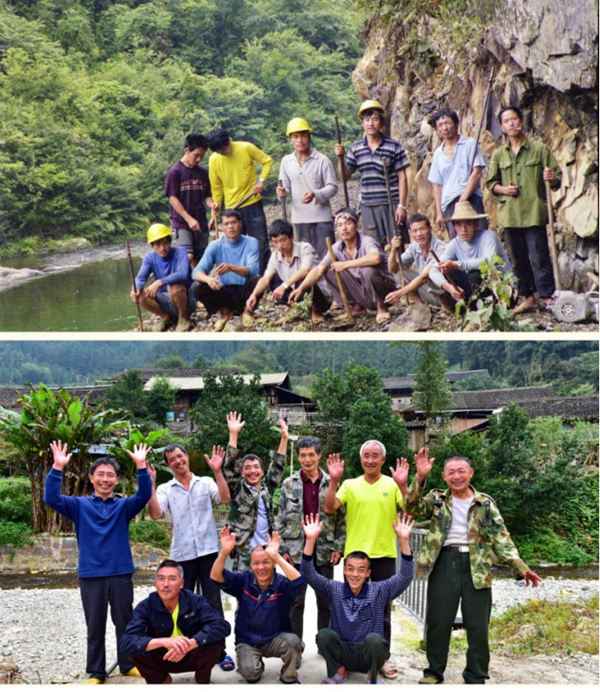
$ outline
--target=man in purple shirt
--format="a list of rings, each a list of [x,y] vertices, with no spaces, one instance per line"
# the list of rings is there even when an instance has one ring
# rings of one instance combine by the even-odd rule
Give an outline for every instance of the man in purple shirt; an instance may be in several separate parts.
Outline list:
[[[290,294],[289,301],[294,302],[300,298],[305,291],[315,284],[324,276],[337,305],[341,305],[342,301],[335,274],[340,276],[353,314],[358,316],[366,314],[367,310],[376,310],[376,324],[383,325],[391,319],[384,303],[385,296],[396,288],[395,281],[387,269],[386,257],[379,243],[373,238],[358,232],[358,215],[353,209],[345,208],[336,213],[335,227],[340,240],[332,246],[335,258],[333,262],[328,254],[323,257],[320,264],[309,272],[299,287]]]
[[[186,251],[181,247],[173,247],[171,232],[165,224],[155,223],[150,226],[147,233],[147,238],[153,250],[145,255],[141,266],[135,279],[136,290],[130,292],[131,299],[149,311],[159,316],[161,320],[152,327],[152,331],[165,331],[176,323],[176,331],[181,332],[187,331],[192,327],[188,317],[195,307],[188,295],[188,288],[191,284],[189,260]],[[148,283],[149,275],[154,275],[154,282]]]
[[[189,134],[185,140],[183,157],[171,167],[167,173],[164,193],[169,199],[171,223],[174,243],[185,248],[192,267],[196,266],[208,243],[209,235],[205,205],[217,210],[212,198],[208,171],[199,165],[206,152],[206,138],[199,134]]]

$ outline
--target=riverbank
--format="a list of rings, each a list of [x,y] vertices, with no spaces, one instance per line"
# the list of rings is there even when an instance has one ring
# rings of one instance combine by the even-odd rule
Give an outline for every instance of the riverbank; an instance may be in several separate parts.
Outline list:
[[[11,659],[18,667],[23,680],[28,683],[77,683],[85,680],[85,626],[78,588],[42,589],[0,589],[0,658]],[[509,657],[492,653],[491,683],[502,684],[596,684],[598,680],[598,657],[575,652],[571,655],[560,653],[550,656]],[[492,617],[518,603],[525,603],[531,598],[551,600],[587,600],[598,591],[598,580],[546,578],[535,591],[511,579],[499,579],[494,582]],[[424,654],[417,646],[421,637],[421,625],[397,605],[393,613],[393,632],[392,655],[400,671],[398,680],[389,683],[412,684],[418,680],[425,661]],[[313,593],[308,589],[304,639],[306,646],[300,678],[303,683],[319,683],[324,675],[324,665],[316,650],[314,641],[316,614]],[[452,651],[446,682],[457,684],[462,683],[461,671],[464,666],[464,650]],[[238,684],[242,681],[237,673],[226,673],[215,667],[212,681],[219,684]],[[109,621],[107,631],[107,657],[109,662],[115,658],[114,629]],[[279,666],[275,660],[269,660],[263,682],[276,683]],[[152,584],[136,585],[135,603],[146,597],[153,589]],[[140,679],[127,678],[116,674],[110,681],[119,684],[143,683]],[[225,600],[225,615],[233,623],[235,608],[233,601]],[[364,682],[363,676],[354,673],[350,682],[358,684]],[[234,654],[233,634],[227,640],[228,651]],[[177,682],[191,682],[191,676],[177,676]]]

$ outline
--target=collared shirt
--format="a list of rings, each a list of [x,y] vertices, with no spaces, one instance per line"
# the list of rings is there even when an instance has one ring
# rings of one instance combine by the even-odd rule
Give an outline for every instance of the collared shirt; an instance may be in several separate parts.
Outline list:
[[[241,276],[231,270],[219,276],[222,285],[244,285],[249,277],[257,275],[259,270],[259,244],[255,237],[241,235],[238,241],[234,243],[230,241],[224,236],[209,243],[200,261],[193,272],[192,277],[199,271],[209,274],[212,269],[222,263],[248,267],[248,277]]]
[[[295,153],[284,156],[281,162],[279,176],[286,190],[292,197],[292,222],[296,224],[326,222],[333,219],[329,200],[337,193],[337,183],[334,168],[328,157],[313,148],[308,156],[301,165]],[[307,191],[312,191],[315,195],[313,200],[309,203],[303,203],[302,199]]]
[[[292,602],[298,593],[307,582],[303,575],[292,581],[274,572],[273,581],[261,592],[254,575],[250,570],[235,573],[224,569],[224,583],[215,582],[224,591],[238,599],[238,608],[235,620],[235,643],[245,643],[258,647],[264,646],[276,636],[284,632],[291,632],[289,609]]]
[[[410,166],[404,149],[400,142],[382,134],[380,142],[374,152],[369,147],[366,136],[349,147],[345,162],[347,168],[353,173],[358,167],[360,175],[360,186],[361,204],[368,206],[375,206],[388,203],[384,171],[382,160],[386,159],[388,168],[391,195],[393,203],[397,204],[399,200],[398,172]]]
[[[412,555],[402,555],[400,572],[384,581],[366,582],[358,594],[353,594],[346,581],[342,582],[328,579],[317,573],[314,567],[312,557],[303,554],[300,571],[318,595],[330,602],[331,628],[346,642],[363,642],[369,633],[378,633],[383,636],[383,616],[386,605],[399,596],[408,586],[412,580],[414,572]]]
[[[319,468],[317,480],[313,481],[302,471],[299,473],[302,481],[303,491],[302,497],[303,499],[303,512],[304,516],[311,514],[315,515],[319,513],[319,494],[320,484],[323,477],[322,471]]]
[[[372,253],[378,253],[380,258],[379,264],[373,267],[384,274],[389,274],[390,280],[394,281],[387,269],[387,261],[385,253],[378,242],[370,236],[358,233],[356,241],[357,245],[355,257],[350,257],[347,252],[345,244],[343,240],[337,241],[332,247],[336,261],[347,261],[360,258]],[[356,278],[360,279],[362,271],[365,267],[352,267],[345,270]],[[328,253],[320,260],[320,266],[329,267],[332,261]]]
[[[163,515],[168,512],[173,522],[173,531],[170,554],[171,558],[178,561],[186,561],[219,551],[219,544],[213,510],[213,504],[219,504],[219,494],[216,482],[210,477],[199,477],[193,474],[188,491],[175,477],[166,483],[159,485],[156,492]]]
[[[275,248],[272,252],[265,272],[273,272],[278,275],[282,282],[286,282],[301,269],[305,269],[309,270],[318,264],[318,258],[314,249],[310,243],[293,241],[292,254],[292,262],[290,263],[284,258],[283,254]]]
[[[478,269],[484,259],[490,260],[495,254],[503,260],[499,270],[504,273],[512,271],[512,266],[496,234],[488,228],[477,232],[473,240],[469,243],[457,237],[451,240],[440,260],[453,260],[458,262],[459,269],[465,272]],[[432,266],[429,277],[438,287],[442,285],[446,280],[437,266]]]
[[[432,234],[430,244],[430,250],[426,260],[423,253],[423,249],[417,242],[411,242],[405,251],[401,256],[401,261],[402,265],[407,267],[414,264],[417,272],[420,273],[426,265],[437,263],[431,251],[432,249],[440,259],[446,248],[446,243],[440,240]]]
[[[186,249],[180,246],[172,246],[169,254],[164,258],[161,257],[153,250],[147,253],[144,257],[139,271],[135,279],[136,287],[138,291],[143,289],[152,274],[155,280],[161,279],[162,283],[158,291],[167,293],[169,284],[182,284],[188,288],[191,283],[191,269]]]
[[[442,186],[441,206],[443,210],[464,192],[470,173],[471,161],[475,144],[475,139],[459,135],[459,139],[456,145],[452,159],[448,158],[444,153],[445,141],[435,150],[428,178],[430,182]],[[474,167],[485,168],[485,162],[479,146],[477,146],[475,158]],[[473,194],[482,197],[482,191],[478,185]]]
[[[547,221],[547,207],[545,185],[542,175],[544,167],[552,168],[560,182],[561,170],[549,149],[542,143],[526,137],[516,155],[511,149],[509,141],[493,152],[490,165],[486,186],[492,193],[496,184],[507,186],[512,183],[519,185],[519,195],[515,197],[508,195],[498,195],[498,221],[503,228],[522,228],[545,225]]]

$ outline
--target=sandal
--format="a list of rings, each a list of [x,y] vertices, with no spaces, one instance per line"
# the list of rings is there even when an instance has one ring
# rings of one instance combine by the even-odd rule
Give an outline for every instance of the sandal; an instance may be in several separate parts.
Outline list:
[[[387,679],[396,679],[398,676],[398,671],[388,659],[384,664],[380,671],[382,676]]]
[[[223,659],[219,663],[220,667],[223,671],[227,672],[235,670],[235,664],[233,660],[230,656],[226,654]]]
[[[337,673],[322,680],[320,684],[344,684],[350,678],[346,677],[343,677]]]

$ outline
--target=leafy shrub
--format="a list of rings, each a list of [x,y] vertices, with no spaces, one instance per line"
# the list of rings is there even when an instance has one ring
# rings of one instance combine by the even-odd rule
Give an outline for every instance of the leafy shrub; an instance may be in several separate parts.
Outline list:
[[[23,547],[34,543],[31,539],[32,529],[28,524],[21,522],[0,521],[0,546],[9,545],[13,547]]]
[[[0,516],[4,522],[21,522],[31,524],[31,492],[29,479],[21,477],[12,477],[10,478],[0,478]]]
[[[168,525],[151,520],[142,520],[135,522],[131,522],[129,526],[129,537],[132,542],[145,544],[168,551],[170,546],[171,536],[171,531]]]

